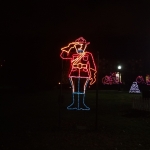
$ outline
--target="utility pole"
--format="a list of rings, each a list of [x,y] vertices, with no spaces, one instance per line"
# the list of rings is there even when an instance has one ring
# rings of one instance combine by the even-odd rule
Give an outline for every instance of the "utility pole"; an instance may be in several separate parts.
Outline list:
[[[99,51],[97,51],[97,76],[96,80],[97,78],[96,83],[96,115],[95,126],[95,130],[99,129],[98,128],[98,101],[99,87],[99,79],[98,81],[99,77]]]

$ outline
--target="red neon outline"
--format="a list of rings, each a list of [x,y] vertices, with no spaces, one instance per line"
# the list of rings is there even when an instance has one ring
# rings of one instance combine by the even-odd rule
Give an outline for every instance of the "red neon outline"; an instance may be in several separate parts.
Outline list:
[[[80,37],[74,42],[69,43],[68,46],[66,46],[62,48],[61,49],[62,53],[61,51],[60,57],[63,59],[67,59],[71,60],[70,62],[71,66],[71,70],[69,74],[69,77],[72,78],[72,77],[77,78],[87,78],[92,81],[90,81],[90,85],[94,84],[96,81],[96,74],[97,72],[96,67],[92,53],[88,52],[85,52],[85,50],[87,46],[90,42],[86,42],[86,40],[82,37]],[[79,50],[80,49],[84,51],[82,53],[78,53],[77,50]],[[71,54],[71,50],[74,49],[76,50],[76,52],[75,52]],[[82,76],[81,73],[84,72],[86,73],[86,76]],[[74,72],[78,72],[78,75],[73,75]],[[81,46],[77,49],[76,45]],[[84,45],[84,49],[83,47]],[[87,58],[84,58],[85,57]]]

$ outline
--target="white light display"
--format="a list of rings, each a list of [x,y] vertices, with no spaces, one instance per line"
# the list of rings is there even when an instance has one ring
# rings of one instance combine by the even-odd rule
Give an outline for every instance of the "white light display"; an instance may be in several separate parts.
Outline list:
[[[133,83],[130,89],[129,93],[141,93],[138,86],[137,82],[133,82]]]

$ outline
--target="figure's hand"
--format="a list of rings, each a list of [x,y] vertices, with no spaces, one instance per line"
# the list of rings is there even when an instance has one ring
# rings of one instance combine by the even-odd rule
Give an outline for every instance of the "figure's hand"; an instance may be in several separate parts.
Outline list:
[[[90,80],[91,80],[90,83],[90,85],[94,84],[96,81],[96,79],[95,81],[92,77]]]
[[[91,77],[90,81],[91,79],[90,84],[91,86],[93,83],[93,79]]]
[[[75,47],[75,45],[79,45],[79,42],[72,42],[71,44],[70,42],[68,46],[70,49]]]
[[[96,81],[96,70],[90,69],[91,73],[91,76],[90,81],[91,79],[90,84],[90,85],[94,84]]]
[[[73,43],[69,43],[68,46],[61,48],[62,51],[67,51],[65,52],[69,53],[71,49],[75,48],[76,47],[74,46],[79,44],[79,42],[71,42]]]

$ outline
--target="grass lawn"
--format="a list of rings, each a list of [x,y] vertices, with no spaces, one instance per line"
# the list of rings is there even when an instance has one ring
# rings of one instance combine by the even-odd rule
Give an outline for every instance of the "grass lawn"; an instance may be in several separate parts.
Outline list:
[[[71,103],[71,91],[64,90],[63,92],[64,100],[59,108],[58,102],[59,90],[52,90],[50,91],[44,91],[29,93],[8,92],[1,94],[1,142],[0,149],[3,150],[11,149],[30,150],[46,150],[65,149],[74,150],[76,149],[87,150],[150,150],[150,112],[138,111],[132,109],[132,97],[141,97],[141,94],[130,94],[124,91],[121,92],[117,91],[99,91],[98,104],[97,130],[95,130],[96,120],[96,91],[88,90],[86,94],[85,103],[92,109],[89,111],[70,111],[65,108]]]

